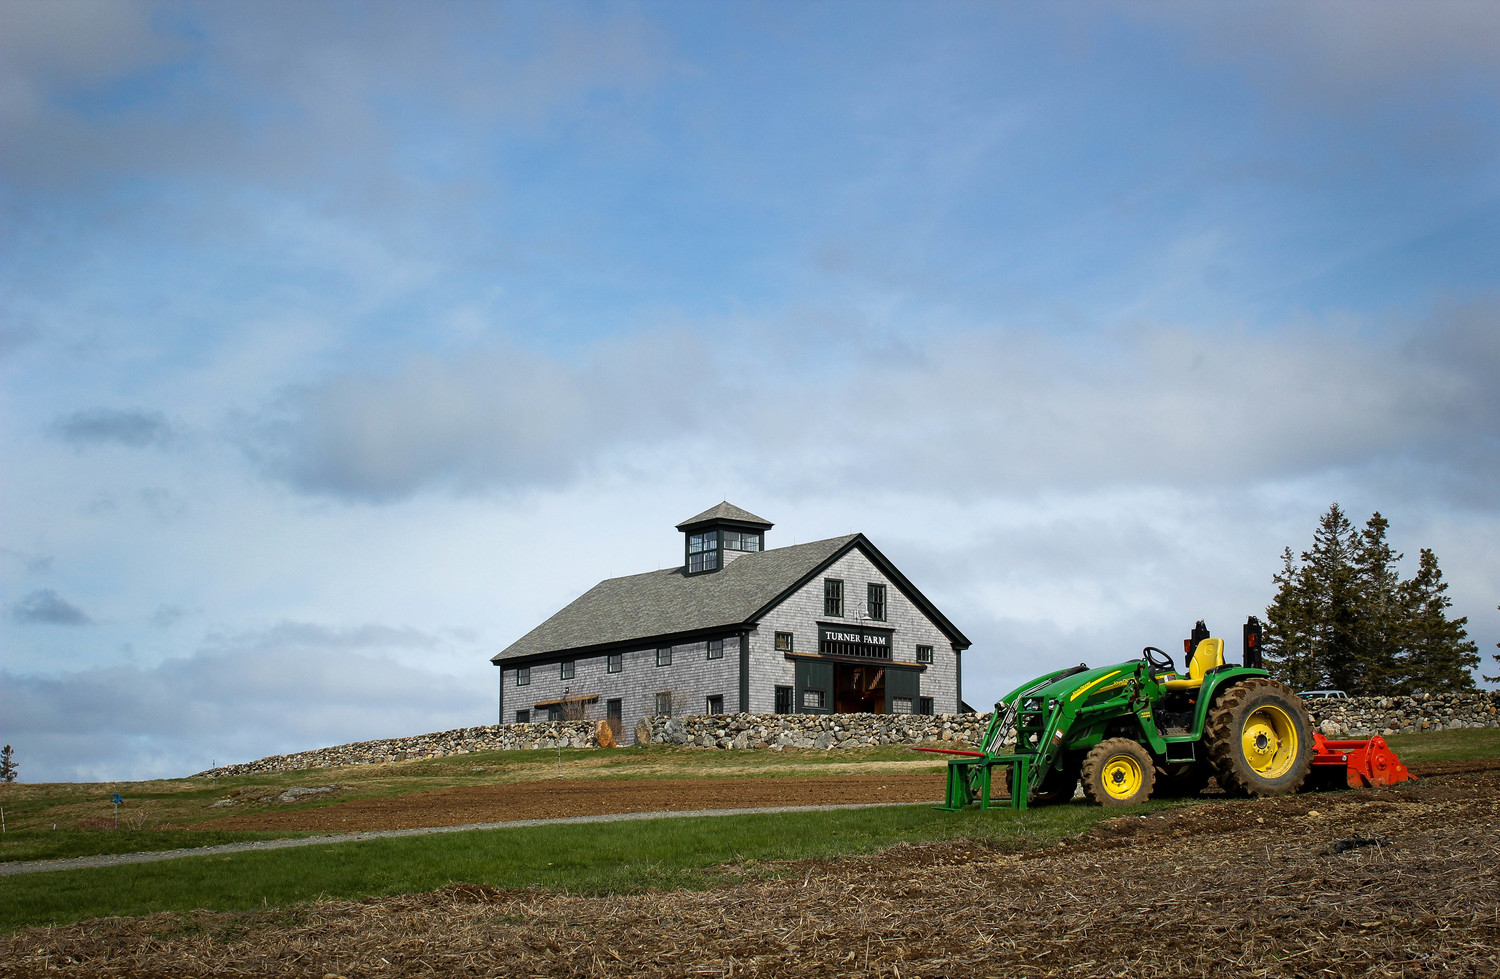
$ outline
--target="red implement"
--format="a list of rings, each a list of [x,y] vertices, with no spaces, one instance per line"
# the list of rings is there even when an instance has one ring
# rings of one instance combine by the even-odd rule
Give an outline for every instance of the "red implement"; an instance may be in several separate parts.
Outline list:
[[[1366,740],[1328,740],[1321,734],[1314,731],[1314,750],[1313,765],[1318,766],[1341,766],[1345,769],[1347,784],[1352,788],[1392,785],[1416,778],[1400,761],[1383,739],[1378,735]]]

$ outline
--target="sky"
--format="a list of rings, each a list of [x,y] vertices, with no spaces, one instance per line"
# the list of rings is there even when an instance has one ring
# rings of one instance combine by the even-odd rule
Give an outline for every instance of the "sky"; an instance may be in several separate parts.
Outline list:
[[[269,754],[495,722],[495,654],[601,579],[679,563],[678,522],[726,499],[773,522],[768,547],[863,531],[968,636],[963,699],[981,708],[1043,668],[1129,659],[1147,644],[1173,650],[1199,617],[1228,638],[1270,602],[1283,547],[1309,548],[1317,519],[1335,501],[1359,524],[1379,510],[1409,577],[1421,547],[1433,548],[1490,674],[1500,627],[1500,6],[1489,2],[1279,3],[558,3],[0,1],[0,731],[27,782],[169,778]]]

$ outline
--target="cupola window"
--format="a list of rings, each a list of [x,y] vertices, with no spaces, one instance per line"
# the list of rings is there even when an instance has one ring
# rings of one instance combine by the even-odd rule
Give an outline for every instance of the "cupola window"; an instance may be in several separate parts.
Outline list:
[[[696,573],[715,570],[719,567],[719,531],[713,529],[688,535],[688,562],[687,569],[689,573]]]
[[[725,550],[752,552],[760,551],[762,535],[758,532],[727,529],[723,531],[723,546]]]

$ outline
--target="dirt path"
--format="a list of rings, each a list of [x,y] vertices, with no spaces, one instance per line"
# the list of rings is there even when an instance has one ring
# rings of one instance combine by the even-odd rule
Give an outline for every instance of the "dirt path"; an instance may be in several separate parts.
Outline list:
[[[605,897],[497,890],[463,883],[425,894],[241,913],[166,914],[25,931],[0,941],[0,958],[16,975],[123,976],[628,976],[656,979],[708,976],[1075,977],[1460,977],[1500,975],[1500,771],[1434,777],[1398,790],[1232,801],[1107,820],[1089,834],[1039,852],[1014,853],[986,839],[902,846],[874,856],[794,865],[779,877],[714,890]]]

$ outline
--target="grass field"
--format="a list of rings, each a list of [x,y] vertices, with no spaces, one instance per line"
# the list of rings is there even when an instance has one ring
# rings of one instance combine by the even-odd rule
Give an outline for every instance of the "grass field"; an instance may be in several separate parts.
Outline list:
[[[5,811],[6,832],[0,835],[0,862],[158,850],[295,835],[216,831],[214,819],[233,813],[324,806],[332,800],[313,800],[294,804],[248,801],[232,807],[215,807],[216,801],[274,796],[288,789],[336,784],[344,787],[335,801],[396,796],[442,788],[545,780],[559,773],[557,751],[489,752],[385,765],[370,765],[210,779],[200,778],[112,783],[18,783],[0,786],[0,805]],[[931,770],[942,765],[932,756],[892,747],[830,752],[711,752],[683,748],[647,747],[614,750],[564,749],[560,769],[570,779],[599,779],[784,777]],[[119,808],[119,830],[78,829],[79,823],[113,825],[114,808],[108,800],[116,792],[126,800]]]
[[[899,843],[970,837],[997,839],[1017,848],[1030,848],[1081,832],[1100,819],[1120,814],[1079,804],[1017,813],[1006,811],[943,813],[926,806],[651,820],[602,824],[521,827],[187,858],[172,861],[0,878],[0,931],[36,924],[59,924],[107,915],[138,915],[167,910],[239,910],[290,905],[321,898],[350,899],[432,890],[457,881],[511,889],[538,888],[588,894],[707,888],[752,877],[789,872],[787,862],[873,852]]]
[[[139,915],[163,910],[277,908],[317,899],[351,899],[431,890],[459,880],[506,889],[538,888],[579,893],[633,893],[649,890],[702,889],[751,877],[792,872],[787,862],[873,852],[900,843],[977,836],[1019,849],[1040,846],[1084,831],[1101,819],[1158,808],[1165,804],[1111,811],[1076,803],[1015,813],[1005,810],[945,814],[920,805],[861,810],[658,820],[592,825],[525,827],[188,858],[167,862],[0,878],[0,931],[36,924],[58,924],[106,915]],[[827,774],[832,771],[931,769],[931,759],[892,749],[832,754],[713,753],[654,749],[563,756],[570,777],[654,777]],[[160,800],[163,811],[201,809],[238,787],[272,788],[338,782],[371,794],[413,791],[531,770],[533,779],[556,772],[530,758],[475,756],[401,765],[225,780],[206,788],[188,780],[126,786],[144,799]],[[82,848],[91,853],[188,845],[206,831],[51,831],[32,827],[16,834],[3,858],[44,852],[52,835],[56,854]],[[1392,744],[1407,763],[1500,757],[1500,730],[1469,730],[1392,738]],[[17,795],[38,814],[60,813],[116,790],[115,786],[8,786],[30,792],[6,794],[7,817]],[[271,834],[218,834],[237,839]],[[1215,805],[1205,800],[1175,805]]]

